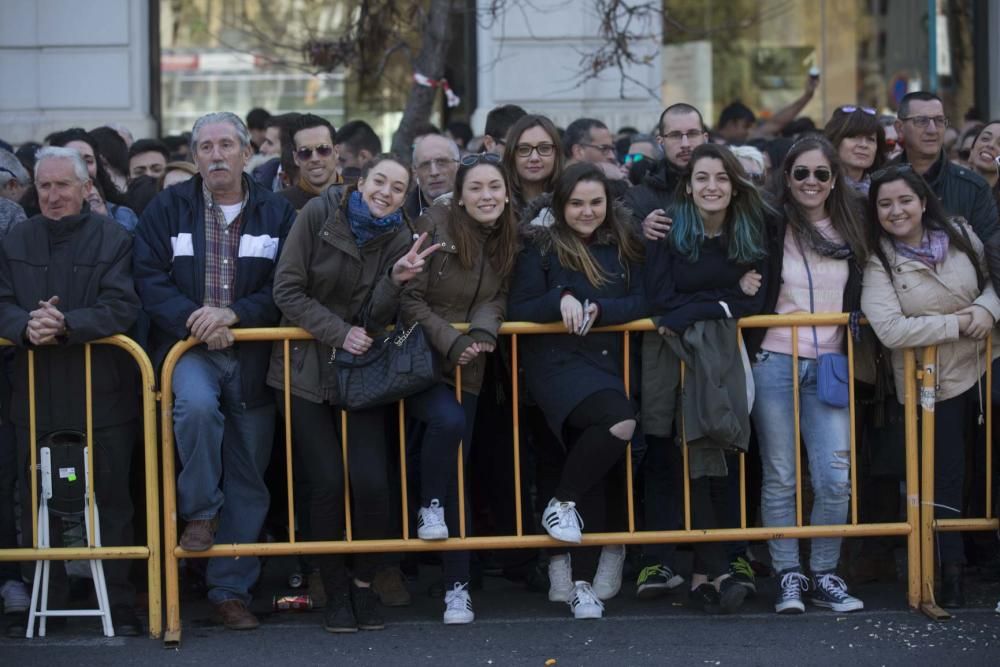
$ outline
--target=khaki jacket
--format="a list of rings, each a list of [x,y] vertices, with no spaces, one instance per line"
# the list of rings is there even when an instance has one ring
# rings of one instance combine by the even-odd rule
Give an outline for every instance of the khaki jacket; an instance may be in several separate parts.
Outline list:
[[[972,387],[986,370],[985,342],[959,336],[959,319],[956,312],[972,304],[982,306],[997,320],[1000,316],[1000,300],[988,279],[982,291],[978,286],[974,267],[962,251],[950,245],[946,258],[933,271],[923,262],[897,255],[891,242],[884,238],[881,243],[892,272],[890,276],[876,254],[870,258],[864,273],[862,297],[862,309],[880,341],[893,351],[892,356],[897,395],[901,403],[904,399],[903,349],[937,345],[937,385],[936,400],[941,401],[956,397]],[[978,257],[984,275],[988,275],[983,256],[983,245],[966,224],[965,229]]]
[[[306,205],[295,220],[276,268],[273,292],[274,302],[282,311],[281,326],[297,326],[305,329],[317,339],[310,341],[290,341],[291,393],[307,400],[336,404],[338,400],[334,355],[335,348],[341,347],[351,327],[364,325],[370,332],[382,332],[396,317],[401,289],[390,278],[391,267],[408,249],[412,242],[412,232],[407,224],[394,233],[382,235],[359,248],[348,223],[339,188],[331,187]],[[273,347],[267,382],[270,387],[283,388],[284,361],[283,343],[278,341]]]
[[[460,263],[456,242],[449,236],[447,221],[450,203],[432,205],[416,222],[417,233],[428,232],[428,244],[441,243],[441,247],[429,257],[425,270],[408,282],[403,291],[400,307],[404,321],[420,323],[433,348],[444,360],[443,369],[446,381],[454,385],[454,367],[461,353],[474,342],[496,343],[500,326],[505,316],[509,277],[499,275],[484,251],[489,232],[484,227],[476,238],[481,241],[479,256],[471,269],[465,269]],[[461,390],[476,394],[480,391],[486,364],[486,355],[480,355],[461,369]],[[451,323],[469,322],[470,326],[468,334],[461,334]]]

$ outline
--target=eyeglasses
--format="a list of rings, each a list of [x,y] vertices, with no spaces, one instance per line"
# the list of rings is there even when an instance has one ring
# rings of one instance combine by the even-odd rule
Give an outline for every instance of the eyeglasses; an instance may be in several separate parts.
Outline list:
[[[764,184],[766,177],[764,173],[748,173],[747,175],[750,180],[755,184],[760,185]]]
[[[685,132],[677,131],[673,131],[659,135],[666,140],[672,142],[680,142],[682,139],[687,138],[689,142],[693,142],[704,134],[702,130],[689,130]]]
[[[893,139],[886,139],[885,144],[888,150],[891,150],[895,148],[897,144],[897,140]]]
[[[416,165],[416,171],[426,171],[430,170],[432,166],[436,167],[438,171],[443,171],[447,169],[452,165],[458,162],[458,160],[447,158],[434,158],[436,159],[427,160]]]
[[[330,157],[333,153],[334,149],[332,145],[328,144],[320,144],[313,147],[304,146],[297,149],[295,152],[298,159],[303,161],[311,159],[314,150],[319,157],[324,158]]]
[[[869,115],[873,116],[877,115],[877,111],[875,108],[869,107],[849,105],[845,105],[838,108],[842,113],[850,114],[859,111]]]
[[[3,172],[8,174],[15,179],[17,179],[17,176],[14,172],[9,169],[2,167],[0,167],[0,172]]]
[[[944,116],[935,116],[931,117],[927,116],[913,116],[909,117],[900,117],[899,121],[910,121],[917,127],[922,129],[927,128],[932,121],[936,127],[945,128],[949,127],[949,119]]]
[[[822,166],[811,171],[808,167],[802,166],[794,168],[791,173],[794,180],[798,182],[805,181],[811,175],[815,177],[819,182],[825,183],[831,180],[832,176],[831,170]]]
[[[480,153],[476,154],[471,154],[467,155],[461,159],[461,166],[473,166],[485,163],[495,165],[499,165],[501,162],[501,157],[493,153]]]
[[[537,152],[540,157],[548,157],[554,154],[555,147],[553,143],[543,143],[535,145],[525,144],[520,143],[515,146],[516,155],[520,157],[529,157],[533,151]]]
[[[627,165],[640,162],[646,158],[645,154],[637,153],[628,153],[624,158],[624,164]]]
[[[599,150],[603,154],[615,153],[615,146],[608,144],[601,144],[601,145],[586,143],[579,144],[581,145]]]
[[[871,178],[871,182],[894,179],[901,174],[913,171],[912,165],[904,163],[883,168],[872,173]]]

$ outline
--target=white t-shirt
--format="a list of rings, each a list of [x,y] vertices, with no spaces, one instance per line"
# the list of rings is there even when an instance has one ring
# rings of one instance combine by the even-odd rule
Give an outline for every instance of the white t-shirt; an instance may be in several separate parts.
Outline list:
[[[230,205],[218,205],[223,213],[227,226],[239,216],[243,206],[242,202]]]

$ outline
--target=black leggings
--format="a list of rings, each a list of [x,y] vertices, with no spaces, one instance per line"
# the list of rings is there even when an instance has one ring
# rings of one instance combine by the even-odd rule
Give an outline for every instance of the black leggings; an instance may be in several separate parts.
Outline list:
[[[339,408],[291,396],[291,420],[295,449],[301,461],[309,496],[310,538],[315,541],[336,541],[345,539],[344,479]],[[351,515],[352,538],[362,540],[388,537],[390,516],[384,407],[346,413],[348,433],[347,442],[349,478],[352,502]],[[347,579],[344,555],[324,555],[317,558],[326,590],[331,594],[346,590]],[[362,581],[372,581],[377,560],[371,555],[354,556],[354,576]]]
[[[634,409],[629,399],[620,391],[604,390],[585,398],[567,417],[565,427],[568,452],[554,497],[562,501],[574,501],[589,532],[605,532],[608,528],[608,475],[623,458],[628,442],[612,435],[609,429],[620,422],[636,418]],[[584,548],[574,551],[573,567],[574,579],[592,580],[599,549]]]

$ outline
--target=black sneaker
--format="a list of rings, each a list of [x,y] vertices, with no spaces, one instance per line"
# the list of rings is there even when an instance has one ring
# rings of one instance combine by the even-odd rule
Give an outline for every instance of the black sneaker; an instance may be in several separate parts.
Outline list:
[[[353,612],[348,596],[345,595],[336,601],[330,600],[324,615],[324,622],[323,626],[326,631],[332,633],[354,633],[358,631],[358,625]]]
[[[749,593],[749,589],[730,575],[721,581],[719,587],[719,606],[722,612],[728,614],[735,613],[742,606],[744,601]]]
[[[757,593],[755,572],[749,560],[741,555],[731,562],[729,568],[730,579],[731,579],[747,589],[748,596],[753,596]]]
[[[712,584],[705,582],[689,592],[689,602],[691,605],[701,609],[707,613],[719,613],[721,602],[719,593]]]
[[[809,587],[809,579],[796,569],[779,572],[779,587],[775,605],[775,612],[781,614],[798,614],[805,612],[805,606],[803,602],[803,594]]]
[[[354,616],[357,622],[357,628],[364,630],[384,630],[384,621],[378,611],[378,599],[371,587],[360,587],[351,582],[351,600]]]
[[[830,609],[839,613],[849,612],[863,609],[864,605],[862,601],[852,596],[848,592],[846,583],[832,571],[827,573],[813,573],[813,591],[810,597],[810,601],[817,606]]]
[[[684,581],[683,577],[674,573],[670,568],[662,564],[655,564],[643,568],[638,575],[636,594],[639,599],[653,599],[673,590],[680,586]]]

